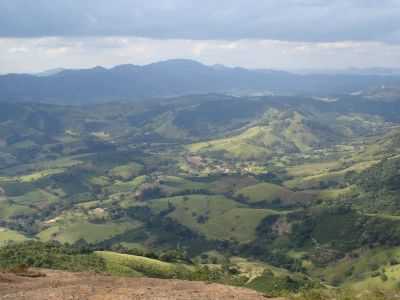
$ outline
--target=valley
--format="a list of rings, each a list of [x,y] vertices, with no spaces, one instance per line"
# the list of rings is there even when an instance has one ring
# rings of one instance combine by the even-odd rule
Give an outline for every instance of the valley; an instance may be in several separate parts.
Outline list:
[[[216,94],[206,94],[128,103],[112,103],[78,106],[5,102],[0,113],[0,245],[8,245],[8,241],[53,243],[58,242],[102,252],[100,258],[106,261],[118,253],[135,253],[160,259],[172,252],[170,260],[185,261],[189,270],[203,266],[214,266],[221,271],[215,280],[250,287],[274,297],[316,288],[339,287],[363,294],[365,285],[382,289],[384,293],[397,293],[400,238],[399,174],[400,154],[400,106],[392,100],[379,102],[380,109],[375,111],[377,101],[361,95],[342,95],[334,103],[301,96],[236,97]],[[133,276],[141,274],[142,264],[122,268],[113,263],[106,268],[112,273]],[[165,271],[155,271],[157,276],[175,278],[172,274],[165,275]],[[39,262],[36,267],[52,267]]]

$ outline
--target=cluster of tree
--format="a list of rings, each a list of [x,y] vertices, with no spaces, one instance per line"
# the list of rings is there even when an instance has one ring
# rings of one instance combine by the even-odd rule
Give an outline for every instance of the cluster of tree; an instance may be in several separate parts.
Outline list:
[[[247,287],[249,287],[272,296],[278,296],[287,295],[288,292],[297,293],[301,290],[306,290],[317,287],[319,285],[305,276],[294,276],[279,274],[274,274],[270,269],[266,269],[261,276],[258,277],[251,281]]]
[[[171,249],[171,246],[179,246],[187,250],[191,255],[193,257],[202,252],[215,248],[215,242],[209,241],[202,236],[170,218],[167,215],[175,209],[174,205],[171,203],[167,209],[157,214],[152,211],[149,207],[143,206],[137,206],[126,209],[117,209],[119,215],[127,217],[134,220],[137,220],[143,223],[144,227],[136,230],[130,230],[98,244],[101,248],[110,249],[111,245],[119,244],[123,242],[128,242],[143,243],[148,240],[151,235],[152,245],[157,248]]]
[[[310,258],[314,257],[313,261],[319,264],[341,258],[346,252],[366,246],[370,247],[383,246],[398,246],[400,243],[400,223],[398,220],[371,215],[366,215],[362,214],[348,206],[337,206],[321,209],[319,212],[315,211],[309,214],[304,213],[298,221],[294,223],[290,237],[291,243],[291,247],[298,248],[302,247],[311,241],[314,241],[315,253],[310,253]],[[330,226],[332,221],[338,222],[335,226]],[[319,232],[323,232],[324,237],[320,237]]]
[[[10,243],[5,246],[0,248],[0,269],[11,269],[22,266],[56,269],[75,271],[94,271],[98,272],[107,270],[103,259],[96,255],[88,248],[69,245],[56,242],[49,242],[45,243],[37,241],[28,241],[21,243]]]
[[[374,166],[366,170],[359,174],[352,173],[348,179],[353,183],[360,185],[365,190],[371,192],[377,192],[383,190],[394,191],[398,191],[400,188],[400,159],[398,158],[396,159],[386,159]]]
[[[129,248],[125,247],[121,244],[116,244],[111,246],[109,250],[119,253],[125,254],[145,257],[173,263],[192,263],[187,254],[185,250],[179,248],[156,252],[138,248]]]
[[[30,267],[64,270],[76,272],[107,272],[108,270],[104,259],[94,253],[94,250],[105,250],[88,244],[84,241],[80,241],[73,245],[65,244],[54,242],[27,241],[22,243],[10,243],[0,248],[0,270],[10,271],[19,270],[26,270]],[[168,271],[162,271],[157,268],[153,268],[149,265],[141,267],[140,265],[134,270],[144,274],[145,276],[159,278],[172,278],[190,280],[196,280],[243,285],[247,279],[239,275],[233,267],[219,268],[209,268],[208,266],[195,264],[188,260],[185,252],[180,250],[174,250],[164,251],[157,254],[149,252],[143,252],[137,249],[127,249],[119,246],[108,249],[127,254],[140,256],[144,255],[151,258],[173,263],[173,268]],[[191,268],[187,268],[187,263],[193,264]]]

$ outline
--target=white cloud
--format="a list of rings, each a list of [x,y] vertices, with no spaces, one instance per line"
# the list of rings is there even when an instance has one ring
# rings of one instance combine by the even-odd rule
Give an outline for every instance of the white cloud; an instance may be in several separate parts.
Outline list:
[[[194,55],[196,56],[200,56],[209,46],[207,42],[196,42],[194,46],[193,45],[193,50],[192,50]]]
[[[334,42],[350,40],[365,41],[375,41],[400,43],[400,0],[228,0],[112,0],[78,0],[74,1],[70,0],[1,0],[0,5],[0,37],[38,37],[61,36],[68,37],[79,36],[83,37],[94,36],[138,36],[157,39],[227,40],[256,39],[314,42]]]
[[[8,52],[11,53],[24,53],[29,52],[29,49],[25,47],[13,47],[9,49]]]
[[[234,41],[209,40],[159,39],[153,39],[126,37],[63,38],[58,37],[51,38],[23,39],[0,39],[0,73],[13,72],[34,72],[58,67],[75,68],[87,68],[99,65],[109,67],[119,64],[145,64],[157,61],[176,58],[194,59],[207,64],[222,64],[252,68],[295,69],[325,68],[370,67],[400,67],[400,45],[377,42],[356,42],[352,41],[329,43],[313,43],[247,39]]]
[[[55,48],[50,48],[46,50],[46,54],[54,56],[57,56],[66,54],[69,50],[69,48],[67,47],[59,47]]]
[[[386,67],[400,67],[400,0],[394,0],[191,0],[87,0],[83,1],[61,0],[0,0],[0,73],[16,71],[34,71],[58,67],[90,67],[96,65],[110,66],[125,63],[143,64],[173,58],[195,59],[208,64],[219,63],[254,68],[278,68],[282,69],[363,67],[381,66]]]

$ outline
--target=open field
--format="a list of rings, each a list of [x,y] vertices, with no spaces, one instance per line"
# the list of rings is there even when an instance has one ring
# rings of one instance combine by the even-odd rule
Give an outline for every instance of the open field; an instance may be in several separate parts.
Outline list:
[[[11,241],[20,242],[27,240],[28,238],[18,232],[4,228],[1,228],[0,226],[0,247],[6,243]]]
[[[192,272],[193,267],[181,264],[181,265],[164,262],[158,260],[140,256],[129,255],[103,251],[99,251],[95,253],[105,260],[106,264],[106,270],[112,274],[122,275],[123,274],[131,276],[141,276],[146,275],[151,277],[170,278],[179,277],[179,273],[182,273],[182,277],[187,274]]]
[[[63,243],[74,243],[82,239],[90,243],[94,243],[102,241],[123,233],[127,230],[137,228],[140,224],[133,222],[110,223],[112,222],[101,224],[96,224],[83,220],[76,220],[64,222],[62,221],[57,221],[48,228],[40,232],[37,236],[40,240],[46,241],[51,240],[56,240]]]
[[[237,191],[236,194],[237,197],[244,197],[248,203],[253,204],[262,202],[269,205],[280,204],[289,206],[298,203],[305,203],[312,199],[313,195],[308,193],[302,192],[294,192],[284,187],[277,185],[269,183],[262,183],[255,185],[246,187]]]

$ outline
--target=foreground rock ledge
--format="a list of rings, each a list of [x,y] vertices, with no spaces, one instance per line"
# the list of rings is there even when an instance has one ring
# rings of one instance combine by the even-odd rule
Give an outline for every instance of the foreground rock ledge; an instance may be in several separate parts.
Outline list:
[[[35,278],[17,276],[13,274],[4,273],[0,273],[0,299],[15,299],[42,300],[46,299],[53,300],[123,300],[131,299],[140,300],[188,300],[192,299],[201,300],[223,300],[227,299],[248,300],[261,300],[272,299],[254,291],[246,289],[216,284],[212,284],[201,282],[195,282],[176,280],[168,280],[145,278],[127,278],[106,276],[89,273],[74,273],[50,270],[39,270],[47,276]]]

